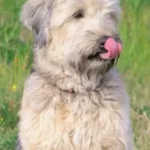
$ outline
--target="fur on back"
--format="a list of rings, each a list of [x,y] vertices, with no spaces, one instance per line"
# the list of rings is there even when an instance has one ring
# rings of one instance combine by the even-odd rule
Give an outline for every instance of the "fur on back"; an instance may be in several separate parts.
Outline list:
[[[29,0],[23,7],[21,20],[25,25],[35,33],[34,60],[33,67],[35,71],[27,78],[24,89],[21,108],[19,114],[20,118],[19,127],[19,137],[22,150],[132,150],[132,134],[130,122],[129,107],[129,99],[123,84],[122,80],[114,67],[117,60],[91,60],[87,57],[96,53],[98,48],[100,38],[105,35],[119,38],[117,30],[117,26],[120,14],[120,8],[118,0]],[[80,14],[81,18],[75,18],[76,14]]]

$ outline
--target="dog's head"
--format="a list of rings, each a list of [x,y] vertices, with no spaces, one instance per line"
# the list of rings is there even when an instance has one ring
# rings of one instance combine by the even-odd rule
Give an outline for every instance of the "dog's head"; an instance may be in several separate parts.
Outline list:
[[[62,66],[68,66],[74,68],[83,70],[92,69],[99,69],[104,73],[114,64],[118,57],[120,53],[121,45],[120,39],[117,32],[117,26],[120,13],[120,8],[118,0],[29,0],[24,6],[22,12],[22,22],[29,28],[33,30],[36,34],[36,49],[41,51],[47,59],[49,61],[51,61]]]

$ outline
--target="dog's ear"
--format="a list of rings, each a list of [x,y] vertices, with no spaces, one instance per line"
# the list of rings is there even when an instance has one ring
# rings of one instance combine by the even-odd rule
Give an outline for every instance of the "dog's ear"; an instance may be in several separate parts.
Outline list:
[[[32,29],[36,31],[37,33],[39,29],[40,28],[46,24],[46,21],[50,21],[48,20],[47,20],[49,16],[50,17],[51,14],[52,0],[28,0],[28,2],[22,7],[21,20],[24,25],[30,29]]]
[[[47,29],[47,31],[49,26],[50,28],[50,21],[52,8],[53,0],[28,0],[28,1],[22,8],[21,18],[21,22],[29,29],[34,31],[36,34],[36,42],[42,42],[38,44],[42,45],[40,44],[45,44],[46,37],[45,37],[47,34],[45,30]]]

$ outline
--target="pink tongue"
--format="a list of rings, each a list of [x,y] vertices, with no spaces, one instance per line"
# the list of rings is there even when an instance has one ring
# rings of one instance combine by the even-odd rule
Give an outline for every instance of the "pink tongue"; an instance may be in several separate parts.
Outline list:
[[[117,57],[121,52],[122,48],[122,45],[121,44],[116,42],[113,38],[108,38],[105,43],[104,48],[108,51],[106,53],[100,54],[100,57],[104,59],[113,59]]]

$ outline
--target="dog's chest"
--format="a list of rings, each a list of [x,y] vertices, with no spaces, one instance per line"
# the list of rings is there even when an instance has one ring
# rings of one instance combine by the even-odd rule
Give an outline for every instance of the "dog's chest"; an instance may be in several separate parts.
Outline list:
[[[85,94],[77,96],[69,95],[65,94],[61,95],[57,95],[56,97],[52,98],[50,103],[36,116],[33,114],[33,118],[31,117],[31,126],[30,138],[34,133],[34,140],[32,137],[31,140],[34,143],[40,143],[39,146],[41,150],[52,150],[50,149],[57,150],[71,150],[82,149],[86,150],[93,149],[92,147],[94,146],[96,150],[101,148],[101,141],[109,134],[113,134],[115,121],[112,121],[111,118],[113,115],[113,119],[118,120],[118,115],[114,112],[112,102],[110,102],[110,105],[101,102],[101,95],[98,93],[93,93],[91,94]]]

